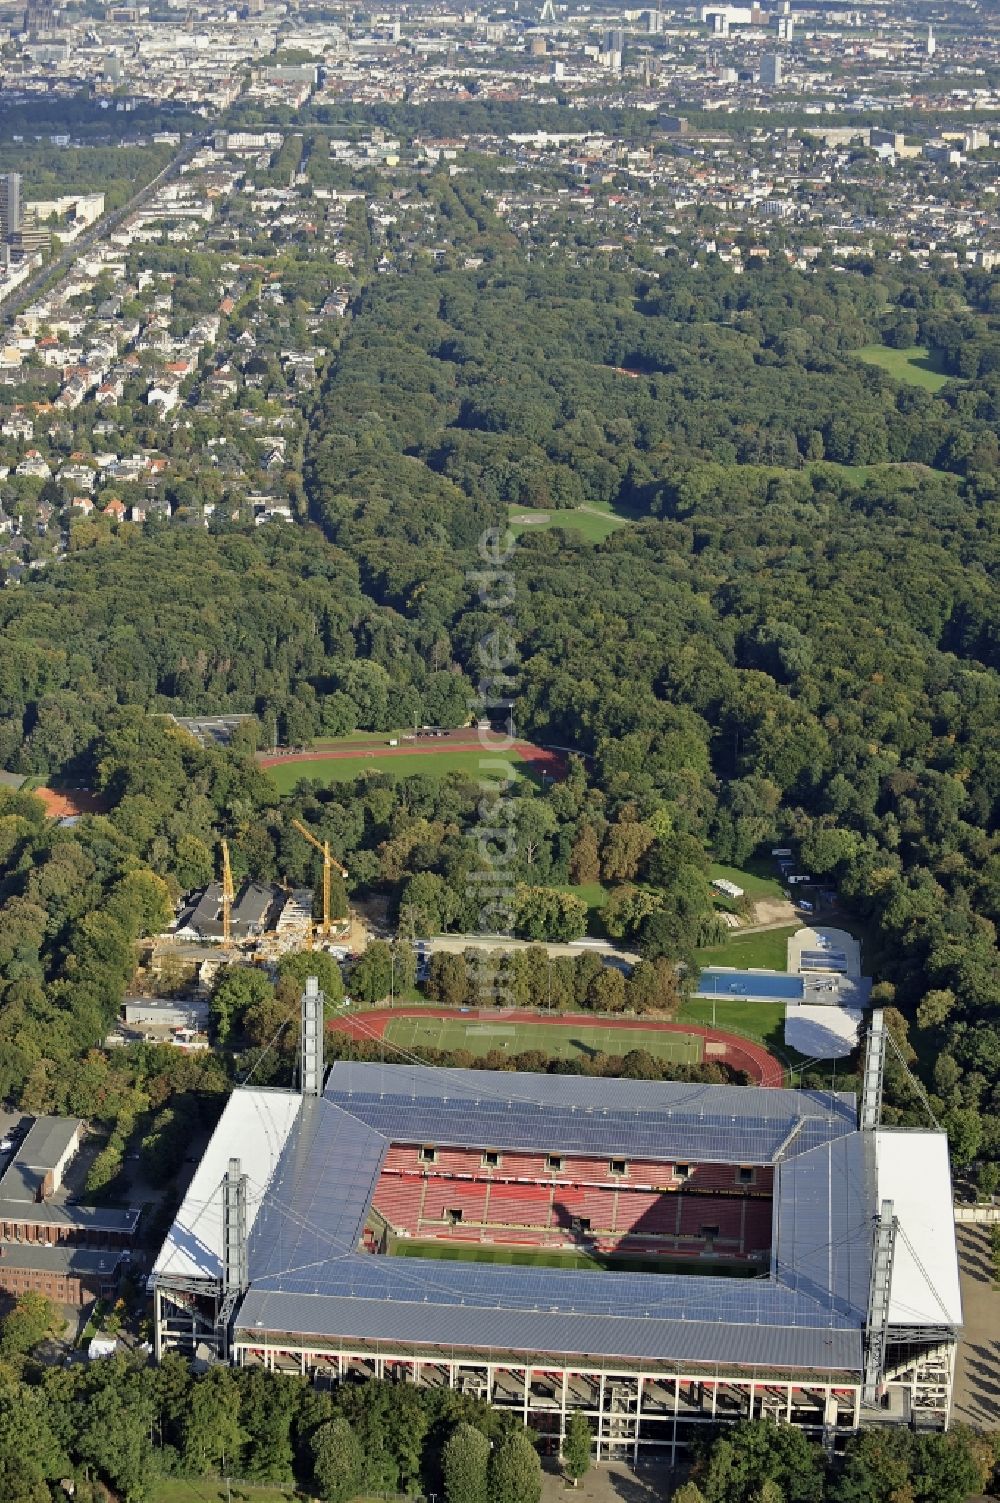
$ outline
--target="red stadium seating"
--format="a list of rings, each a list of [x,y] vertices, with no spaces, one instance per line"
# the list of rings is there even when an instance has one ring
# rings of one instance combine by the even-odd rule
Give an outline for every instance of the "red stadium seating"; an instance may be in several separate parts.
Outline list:
[[[559,1185],[554,1193],[555,1221],[560,1226],[571,1227],[574,1220],[587,1220],[592,1232],[613,1230],[615,1225],[615,1192],[610,1190],[578,1185],[569,1186]]]
[[[486,1219],[488,1186],[465,1181],[429,1179],[427,1183],[420,1222],[447,1222],[447,1211],[458,1208],[462,1210],[462,1223],[482,1224]]]
[[[497,1165],[484,1165],[482,1149],[436,1148],[433,1162],[420,1159],[420,1145],[392,1145],[372,1200],[375,1208],[394,1229],[418,1236],[536,1246],[568,1246],[583,1237],[596,1250],[665,1255],[710,1253],[741,1258],[766,1252],[770,1246],[772,1169],[755,1168],[752,1185],[740,1180],[739,1166],[689,1164],[687,1177],[677,1180],[673,1165],[627,1159],[626,1175],[611,1174],[609,1159],[563,1155],[560,1171],[546,1170],[546,1153],[501,1152]],[[461,1210],[460,1222],[449,1216]]]
[[[415,1233],[419,1222],[421,1203],[426,1188],[421,1178],[382,1174],[378,1182],[372,1201],[375,1208],[395,1230]]]
[[[494,1226],[513,1225],[527,1227],[546,1227],[550,1224],[552,1191],[547,1187],[531,1185],[514,1185],[495,1183],[491,1188],[489,1208],[490,1224]]]

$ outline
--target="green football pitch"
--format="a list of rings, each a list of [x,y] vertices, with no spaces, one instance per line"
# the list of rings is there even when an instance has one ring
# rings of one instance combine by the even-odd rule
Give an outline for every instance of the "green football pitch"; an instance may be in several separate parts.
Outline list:
[[[565,1059],[595,1056],[600,1053],[623,1056],[633,1050],[644,1050],[659,1059],[682,1064],[700,1064],[703,1058],[703,1039],[700,1035],[649,1029],[618,1028],[592,1025],[571,1025],[492,1020],[469,1017],[469,1019],[401,1018],[389,1021],[385,1034],[388,1041],[402,1048],[419,1046],[446,1051],[465,1050],[480,1057],[496,1049],[514,1055],[527,1050],[537,1050],[548,1056]]]
[[[395,1256],[449,1261],[478,1262],[511,1266],[524,1266],[596,1271],[639,1272],[653,1274],[687,1273],[714,1276],[751,1277],[759,1271],[754,1265],[702,1258],[645,1258],[622,1256],[604,1257],[578,1252],[508,1246],[497,1244],[464,1244],[396,1237],[391,1240],[390,1253]]]

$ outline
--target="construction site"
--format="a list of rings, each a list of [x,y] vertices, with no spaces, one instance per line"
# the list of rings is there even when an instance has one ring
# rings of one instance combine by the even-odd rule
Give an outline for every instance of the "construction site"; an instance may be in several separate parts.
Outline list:
[[[228,840],[219,839],[219,879],[186,896],[171,927],[151,940],[140,974],[156,980],[194,981],[203,988],[210,987],[220,967],[237,960],[247,963],[272,964],[287,953],[320,947],[342,957],[363,952],[368,935],[362,920],[349,909],[342,885],[338,898],[334,892],[334,873],[342,880],[348,876],[347,870],[331,853],[329,840],[318,839],[300,820],[291,821],[296,831],[321,857],[321,882],[318,896],[312,888],[261,882],[246,878],[235,882]]]

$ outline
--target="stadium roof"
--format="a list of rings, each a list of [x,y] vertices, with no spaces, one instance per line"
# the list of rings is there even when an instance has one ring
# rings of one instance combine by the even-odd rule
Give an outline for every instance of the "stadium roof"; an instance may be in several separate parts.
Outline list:
[[[962,1325],[962,1313],[955,1231],[954,1207],[946,1133],[880,1129],[876,1135],[876,1177],[878,1201],[892,1200],[899,1228],[894,1255],[889,1318],[890,1326]]]
[[[588,1077],[338,1062],[329,1073],[324,1096],[391,1141],[497,1149],[534,1149],[570,1153],[620,1154],[670,1162],[678,1159],[739,1164],[768,1164],[854,1130],[857,1113],[853,1094],[610,1079]]]
[[[249,1288],[236,1317],[237,1339],[251,1344],[269,1331],[340,1340],[655,1362],[852,1372],[861,1370],[873,1217],[879,1200],[904,1172],[895,1145],[879,1156],[884,1137],[923,1140],[938,1134],[859,1134],[851,1096],[804,1092],[341,1063],[331,1070],[323,1098],[307,1099],[277,1091],[235,1091],[154,1269],[155,1274],[220,1274],[221,1182],[230,1155],[239,1155],[249,1176]],[[392,1142],[610,1153],[632,1152],[701,1161],[776,1163],[774,1249],[770,1277],[742,1278],[584,1271],[375,1256],[358,1248],[382,1160]],[[933,1195],[933,1226],[914,1211],[901,1186],[895,1196],[901,1226],[927,1266],[924,1237],[938,1230],[939,1194]],[[893,1300],[918,1307],[911,1286],[913,1270],[904,1258],[893,1284]],[[948,1247],[941,1254],[944,1307],[956,1324],[961,1310],[947,1280]]]
[[[298,1116],[302,1100],[298,1094],[285,1091],[241,1088],[233,1092],[210,1140],[154,1266],[153,1276],[220,1279],[222,1268],[222,1198],[219,1191],[231,1157],[239,1157],[249,1177],[247,1201],[247,1227],[252,1228],[265,1191],[273,1179],[285,1144]]]

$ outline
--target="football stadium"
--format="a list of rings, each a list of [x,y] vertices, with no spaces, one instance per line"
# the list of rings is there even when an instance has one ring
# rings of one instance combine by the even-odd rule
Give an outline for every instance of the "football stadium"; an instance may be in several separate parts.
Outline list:
[[[947,1140],[941,1131],[885,1128],[880,1121],[886,1030],[877,1011],[868,1034],[861,1101],[847,1093],[450,1069],[342,1061],[323,1071],[321,995],[310,982],[303,1000],[301,1091],[239,1088],[231,1096],[153,1268],[156,1348],[309,1376],[324,1384],[378,1378],[459,1389],[516,1411],[557,1450],[575,1409],[588,1415],[599,1459],[637,1459],[646,1447],[677,1454],[698,1426],[762,1414],[800,1426],[833,1445],[866,1423],[947,1427],[961,1312]]]

